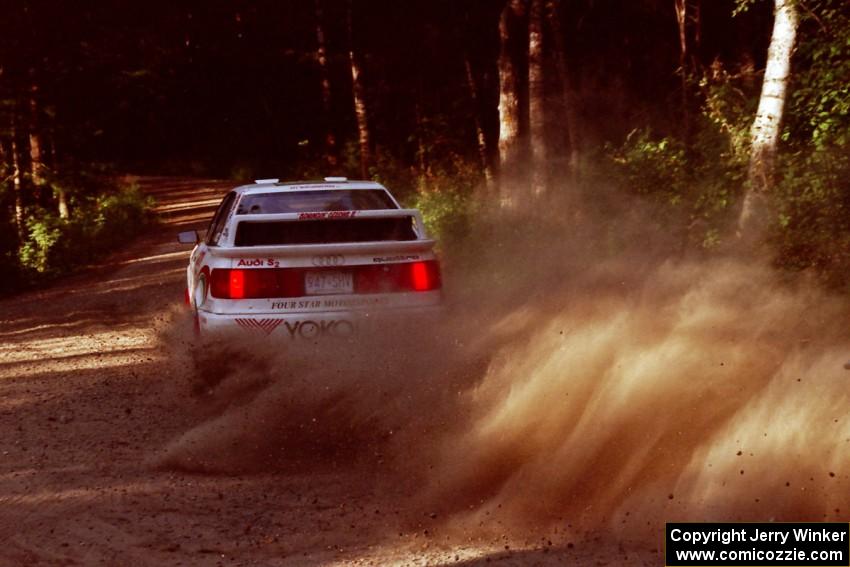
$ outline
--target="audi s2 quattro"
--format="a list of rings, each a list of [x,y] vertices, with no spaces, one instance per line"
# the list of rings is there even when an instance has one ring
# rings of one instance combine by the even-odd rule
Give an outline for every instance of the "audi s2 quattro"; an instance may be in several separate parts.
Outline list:
[[[187,271],[187,300],[195,317],[196,327],[202,335],[229,331],[257,333],[287,339],[314,339],[326,336],[349,336],[370,316],[377,312],[434,313],[442,302],[440,267],[434,252],[434,240],[429,238],[419,210],[403,208],[383,185],[369,181],[350,181],[345,178],[328,178],[320,182],[279,182],[275,178],[237,187],[225,195],[202,240],[196,231],[179,233],[181,243],[194,243]]]

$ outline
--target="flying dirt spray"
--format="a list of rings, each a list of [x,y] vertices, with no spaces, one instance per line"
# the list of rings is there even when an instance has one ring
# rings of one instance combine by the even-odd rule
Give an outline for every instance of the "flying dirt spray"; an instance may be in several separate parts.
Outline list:
[[[497,514],[517,522],[539,523],[542,517],[583,526],[619,528],[632,537],[645,529],[656,534],[665,520],[817,520],[836,517],[844,506],[849,427],[846,418],[847,378],[840,366],[846,354],[843,306],[814,292],[775,285],[768,270],[729,261],[664,263],[636,283],[623,265],[623,291],[599,289],[578,306],[569,307],[571,294],[555,294],[531,313],[514,312],[509,317],[522,319],[535,330],[499,350],[482,380],[465,395],[472,414],[466,433],[447,440],[431,487],[442,501],[468,505],[463,513],[474,519]]]
[[[252,346],[236,344],[208,364],[207,378],[209,418],[168,446],[158,461],[165,466],[226,473],[297,465],[300,469],[351,459],[381,464],[380,473],[425,485],[425,503],[463,526],[479,526],[488,517],[519,527],[564,522],[579,530],[612,530],[630,538],[657,537],[665,520],[816,520],[840,518],[847,504],[850,422],[847,418],[847,304],[805,282],[780,282],[775,272],[761,264],[733,259],[670,260],[650,235],[617,227],[566,230],[558,223],[537,221],[537,228],[518,220],[487,228],[447,256],[449,314],[436,326],[413,328],[410,321],[385,321],[367,336],[330,343]]]

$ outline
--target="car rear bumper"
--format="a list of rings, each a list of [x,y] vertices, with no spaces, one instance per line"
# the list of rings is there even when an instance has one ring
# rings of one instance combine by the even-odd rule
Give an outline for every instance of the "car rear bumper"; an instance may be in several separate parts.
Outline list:
[[[219,314],[203,311],[198,312],[199,331],[202,336],[251,335],[258,337],[269,337],[275,340],[312,340],[324,338],[345,338],[361,332],[378,329],[389,321],[411,320],[411,324],[421,324],[438,320],[442,316],[444,309],[442,304],[423,306],[399,307],[391,309],[371,311],[325,311],[321,312],[284,314],[277,313]]]

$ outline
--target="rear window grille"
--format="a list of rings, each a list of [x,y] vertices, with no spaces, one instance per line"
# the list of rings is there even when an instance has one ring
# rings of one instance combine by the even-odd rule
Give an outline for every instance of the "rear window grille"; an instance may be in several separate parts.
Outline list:
[[[297,221],[243,221],[238,224],[234,245],[238,247],[272,245],[283,245],[389,241],[409,241],[418,239],[413,227],[413,218],[408,216],[395,218],[373,218]]]

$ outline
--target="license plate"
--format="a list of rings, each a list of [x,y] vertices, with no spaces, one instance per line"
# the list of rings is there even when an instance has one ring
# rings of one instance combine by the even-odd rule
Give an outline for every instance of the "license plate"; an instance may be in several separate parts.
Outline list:
[[[307,272],[305,275],[305,291],[307,295],[322,295],[345,294],[353,293],[353,274],[350,272],[328,271],[320,272]]]

